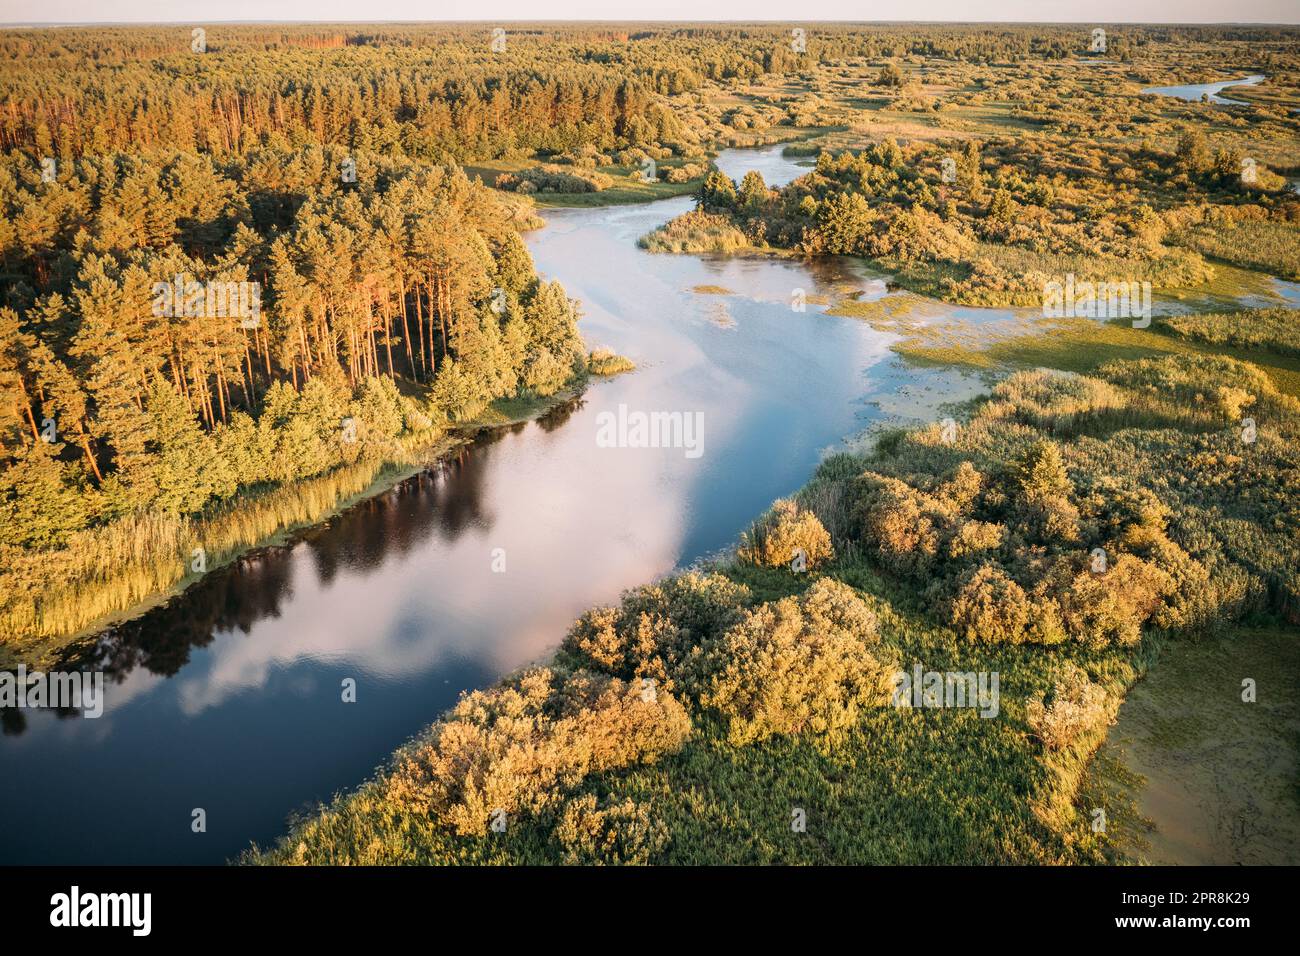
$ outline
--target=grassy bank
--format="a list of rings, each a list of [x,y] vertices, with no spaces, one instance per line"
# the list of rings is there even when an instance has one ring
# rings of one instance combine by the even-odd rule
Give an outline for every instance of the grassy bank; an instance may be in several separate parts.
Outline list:
[[[57,569],[46,573],[46,586],[32,593],[9,595],[0,618],[0,666],[47,666],[68,644],[93,635],[110,624],[136,615],[182,591],[206,574],[225,566],[251,549],[281,542],[294,533],[321,522],[360,501],[383,492],[425,468],[483,428],[500,427],[536,418],[582,393],[588,381],[585,376],[552,395],[495,401],[472,419],[449,430],[433,428],[404,435],[392,454],[345,465],[319,476],[269,488],[253,489],[196,518],[146,514],[80,533],[61,553]],[[6,569],[19,581],[35,577],[17,566]],[[30,559],[48,564],[48,556],[37,552]],[[628,360],[612,355],[607,363]],[[49,583],[56,575],[60,582],[56,588]]]
[[[251,548],[272,543],[295,531],[317,523],[353,503],[384,490],[419,470],[448,445],[442,436],[412,435],[402,456],[344,466],[322,476],[239,496],[201,519],[145,515],[79,534],[62,553],[59,585],[7,603],[0,625],[8,637],[0,646],[0,666],[47,665],[62,648],[115,622],[139,613],[181,591],[207,573],[227,564]]]

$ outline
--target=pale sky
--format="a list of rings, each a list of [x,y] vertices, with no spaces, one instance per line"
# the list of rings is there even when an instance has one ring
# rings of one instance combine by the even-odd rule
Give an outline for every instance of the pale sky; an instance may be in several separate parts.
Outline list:
[[[154,22],[202,25],[221,22],[284,21],[363,22],[457,20],[484,22],[559,20],[715,20],[800,22],[833,21],[1011,21],[1099,23],[1144,22],[1200,23],[1213,22],[1300,23],[1299,0],[1085,0],[808,0],[798,3],[763,0],[649,0],[641,5],[612,3],[608,0],[0,0],[0,23]]]

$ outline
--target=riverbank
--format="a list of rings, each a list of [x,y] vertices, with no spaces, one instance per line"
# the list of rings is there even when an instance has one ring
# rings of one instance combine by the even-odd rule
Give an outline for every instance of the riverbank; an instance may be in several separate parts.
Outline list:
[[[788,291],[796,286],[817,294],[856,279],[849,263],[731,262],[649,256],[635,249],[635,237],[690,203],[682,197],[661,204],[547,212],[547,226],[525,236],[539,274],[561,281],[582,307],[581,331],[592,348],[606,346],[637,361],[638,374],[620,376],[534,422],[496,430],[453,452],[445,463],[300,534],[288,547],[267,549],[204,577],[173,600],[78,647],[77,665],[105,672],[109,695],[103,720],[81,722],[35,711],[5,730],[0,762],[31,784],[0,799],[6,817],[40,821],[6,848],[7,861],[217,863],[283,833],[285,816],[364,779],[379,759],[454,704],[458,693],[491,686],[502,676],[553,651],[556,639],[582,610],[726,546],[771,500],[806,482],[822,455],[878,418],[869,395],[877,384],[929,386],[934,376],[904,369],[888,351],[888,337],[857,321],[824,317],[814,305],[792,319]],[[704,455],[689,459],[680,450],[608,449],[598,442],[602,417],[623,405],[632,410],[681,410],[704,414]],[[187,818],[198,793],[209,813],[209,834],[199,841],[172,821]],[[727,287],[730,329],[715,322],[717,299],[690,291],[703,284]],[[723,154],[718,164],[729,170],[759,161],[785,169],[777,154]],[[362,706],[341,706],[337,686],[346,678],[357,680]],[[97,814],[85,813],[76,796],[90,788],[97,794]],[[105,812],[118,822],[106,836],[99,821]]]
[[[0,642],[0,668],[12,668],[21,663],[32,669],[53,667],[76,644],[93,639],[98,633],[164,604],[210,574],[262,549],[287,545],[298,534],[388,490],[424,470],[471,441],[478,433],[538,419],[582,395],[591,378],[608,377],[609,373],[584,375],[548,397],[499,400],[470,420],[445,430],[434,428],[401,437],[397,454],[346,465],[320,476],[237,497],[207,516],[176,521],[167,539],[174,545],[166,556],[136,552],[134,563],[101,563],[98,576],[86,584],[42,599],[40,608],[25,626],[10,618],[4,633],[29,633],[29,638]],[[62,629],[40,625],[43,618],[62,623]],[[109,528],[98,535],[115,535],[115,529]],[[612,374],[629,370],[619,366]],[[111,542],[103,549],[114,551]]]
[[[561,863],[1107,863],[1117,835],[1080,796],[1090,763],[1124,697],[1156,659],[1156,650],[1237,617],[1293,613],[1285,597],[1269,597],[1265,581],[1293,566],[1296,556],[1284,498],[1256,496],[1249,505],[1259,541],[1246,541],[1223,508],[1241,509],[1236,483],[1267,488],[1297,455],[1300,407],[1242,363],[1181,355],[1115,363],[1092,378],[1024,372],[969,409],[952,440],[933,427],[888,435],[868,456],[835,455],[796,497],[800,528],[826,528],[835,553],[814,573],[735,560],[626,594],[620,607],[584,614],[546,667],[526,670],[472,696],[406,747],[373,780],[306,817],[271,851],[245,854],[252,863]],[[879,684],[880,669],[997,676],[1001,695],[982,710],[940,698],[903,708]],[[1236,448],[1235,409],[1196,408],[1181,392],[1215,385],[1245,395],[1270,425],[1266,453],[1241,463],[1232,489],[1223,489],[1214,463]],[[1076,574],[1060,607],[1022,604],[1051,593],[1053,574],[1029,569],[997,540],[1036,534]],[[1035,530],[1037,518],[1009,500],[1039,494],[1042,481],[1061,499],[1042,503],[1062,531]],[[1223,702],[1200,685],[1182,682],[1189,713],[1211,714]],[[980,580],[1005,575],[994,591],[953,600],[943,581]],[[1078,572],[1076,556],[1102,542],[1109,567]],[[969,548],[988,556],[975,579],[959,576]],[[1276,555],[1258,574],[1246,570],[1247,553]],[[1061,460],[1048,468],[1035,456],[1046,441]],[[1122,505],[1081,491],[1105,485]],[[1214,540],[1219,559],[1193,543],[1204,535]],[[1293,737],[1286,723],[1271,728],[1273,742]],[[1199,516],[1190,530],[1188,495],[1197,496]],[[1098,520],[1113,525],[1111,536],[1094,537]],[[1038,476],[1014,493],[1015,474]],[[1140,624],[1167,632],[1138,639]],[[504,730],[492,715],[516,717]]]
[[[883,293],[885,283],[838,259],[705,259],[643,255],[632,244],[654,221],[686,206],[677,199],[662,207],[557,211],[528,239],[540,272],[561,279],[586,309],[584,335],[636,358],[640,371],[561,409],[546,423],[499,430],[440,469],[376,498],[255,563],[213,576],[162,614],[105,639],[97,652],[115,687],[105,721],[79,726],[34,715],[25,732],[7,735],[16,766],[40,782],[4,803],[12,817],[60,820],[59,831],[25,833],[10,851],[15,859],[213,862],[283,835],[285,814],[311,819],[316,801],[355,787],[384,755],[453,706],[458,692],[501,693],[500,679],[528,661],[554,660],[555,643],[583,610],[724,547],[771,499],[806,484],[820,456],[866,425],[898,424],[892,417],[965,420],[971,409],[939,409],[946,382],[962,374],[904,363],[888,352],[899,337],[820,309],[856,289]],[[832,749],[814,733],[779,734],[760,743],[733,747],[724,728],[692,706],[693,733],[675,754],[585,778],[579,793],[560,788],[565,804],[512,829],[508,848],[446,838],[429,819],[403,813],[414,834],[406,861],[583,859],[594,851],[582,831],[669,833],[655,859],[856,859],[1085,860],[1101,853],[1093,844],[1069,849],[1088,817],[1067,807],[1083,762],[1074,750],[1044,756],[1027,730],[1022,698],[1049,691],[1076,648],[972,648],[930,616],[939,603],[881,573],[858,543],[848,542],[826,573],[853,588],[879,620],[877,651],[913,654],[919,662],[1003,673],[1002,721],[924,710],[910,723],[888,708]],[[704,410],[708,453],[697,459],[598,448],[598,416],[619,405]],[[721,564],[759,605],[805,593],[812,582],[785,571]],[[400,854],[401,836],[371,831],[370,820],[351,815],[330,834],[340,861],[359,847]],[[1138,673],[1134,656],[1083,655],[1082,661],[1113,703]],[[87,851],[98,818],[81,818],[75,799],[90,786],[120,825]],[[198,792],[209,810],[213,833],[199,842],[172,821],[185,820]],[[782,843],[792,806],[808,811],[817,837],[801,844]],[[859,816],[881,833],[902,832],[896,844],[862,838],[861,827],[814,828]],[[339,705],[339,681],[357,679],[364,707]],[[877,430],[874,447],[893,455],[901,433]],[[805,315],[790,310],[791,289],[807,291]],[[331,852],[323,841],[307,847],[309,860]],[[395,808],[380,800],[371,809],[381,817]],[[238,743],[252,735],[260,742],[254,753]]]
[[[933,669],[1002,675],[1002,720],[984,720],[965,712],[902,713],[881,705],[862,711],[862,720],[833,743],[809,728],[738,745],[716,708],[673,690],[694,728],[687,735],[666,711],[656,715],[672,744],[646,761],[620,756],[616,765],[565,771],[566,784],[524,784],[528,796],[511,796],[513,784],[495,775],[492,748],[511,754],[517,779],[531,780],[528,751],[550,752],[556,730],[541,713],[528,713],[537,734],[511,744],[485,736],[481,779],[501,782],[494,798],[450,780],[447,811],[463,821],[467,806],[486,832],[457,832],[424,801],[446,755],[439,744],[450,723],[470,734],[487,733],[471,716],[479,705],[490,711],[524,690],[526,678],[519,673],[480,693],[465,713],[449,714],[402,750],[394,763],[360,788],[309,814],[274,850],[246,855],[246,862],[483,863],[641,862],[657,863],[860,862],[1102,863],[1112,858],[1107,836],[1092,831],[1093,806],[1078,803],[1090,760],[1126,693],[1149,667],[1156,642],[1107,647],[972,644],[932,617],[938,600],[882,567],[840,526],[835,533],[836,557],[823,573],[852,588],[878,621],[871,652],[917,661]],[[1091,469],[1132,465],[1119,451],[1135,440],[1139,448],[1169,427],[1190,442],[1201,428],[1167,406],[1104,412],[1091,421],[1086,405],[1071,407],[1067,417],[1088,419],[1085,444],[1054,410],[1032,403],[1009,418],[1065,437],[1077,482],[1095,482]],[[1168,359],[1162,367],[1178,381],[1197,380],[1204,388],[1222,369],[1194,364],[1224,350],[1151,347],[1175,341],[1151,331],[1133,354],[1080,353],[1079,344],[1031,323],[1022,336],[1051,354],[1043,364],[1061,361],[1088,373],[1112,359]],[[1063,748],[1046,748],[1033,728],[1026,700],[1054,695],[1073,667],[1081,667],[1103,703]],[[811,581],[778,569],[759,569],[727,559],[705,568],[746,590],[746,610],[806,595]],[[878,435],[862,463],[895,456],[900,443],[931,447],[923,481],[942,481],[945,459],[933,445],[932,428]],[[846,472],[822,472],[798,497],[813,509],[838,507]],[[566,650],[533,659],[548,661],[542,701],[579,678]],[[1147,449],[1135,481],[1150,487],[1169,469],[1168,450]],[[722,273],[684,286],[707,299],[731,293],[737,283]],[[637,669],[607,664],[593,668],[601,678],[631,682],[610,692],[635,691]],[[813,681],[794,697],[815,713],[835,697]],[[1074,458],[1099,438],[1118,459],[1082,467]],[[504,835],[488,828],[490,799],[521,800],[507,807]],[[1281,401],[1264,382],[1248,376],[1246,387],[1268,406]],[[1026,440],[1021,434],[986,467],[1006,468],[1008,452]],[[790,828],[795,810],[804,812],[805,836]],[[993,362],[981,366],[1001,372],[1014,363]],[[1216,600],[1208,584],[1198,584],[1206,600]],[[599,726],[604,716],[578,711]],[[1089,332],[1113,327],[1087,321]]]

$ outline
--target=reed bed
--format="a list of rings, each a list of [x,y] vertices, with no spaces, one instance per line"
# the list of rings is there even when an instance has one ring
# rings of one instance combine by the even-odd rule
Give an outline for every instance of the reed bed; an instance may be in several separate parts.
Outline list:
[[[431,456],[431,433],[407,435],[393,455],[341,466],[326,474],[277,486],[251,490],[195,518],[151,513],[135,515],[75,534],[64,549],[32,552],[10,547],[0,551],[0,590],[5,596],[0,607],[0,657],[24,656],[36,646],[76,636],[159,595],[181,589],[205,573],[225,565],[247,549],[314,523],[404,476]],[[195,570],[195,550],[203,550],[202,572]]]

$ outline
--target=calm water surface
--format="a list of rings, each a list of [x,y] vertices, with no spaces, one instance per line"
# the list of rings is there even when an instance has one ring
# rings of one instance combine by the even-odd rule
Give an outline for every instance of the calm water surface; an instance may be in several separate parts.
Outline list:
[[[1228,98],[1218,95],[1223,89],[1234,86],[1257,85],[1265,79],[1265,75],[1252,75],[1245,78],[1207,84],[1193,84],[1165,87],[1155,87],[1142,90],[1144,94],[1173,96],[1187,101],[1200,102],[1203,96],[1208,96],[1208,102],[1216,104],[1249,105],[1245,101]]]
[[[581,328],[590,345],[609,345],[637,361],[637,372],[595,385],[580,399],[545,418],[486,436],[449,461],[305,534],[289,546],[267,549],[212,574],[167,604],[104,634],[80,664],[107,671],[106,711],[99,719],[8,709],[0,742],[0,863],[219,862],[283,832],[287,815],[358,783],[399,745],[455,702],[457,695],[548,654],[580,611],[728,545],[775,498],[801,486],[824,453],[884,413],[868,400],[926,386],[887,352],[891,338],[862,322],[789,307],[796,288],[812,298],[845,283],[880,295],[881,285],[842,260],[819,264],[649,255],[635,239],[692,204],[682,197],[645,206],[546,211],[547,226],[528,238],[540,273],[561,280],[585,310]],[[597,448],[597,415],[622,404],[630,410],[702,412],[702,455],[688,459],[682,450]],[[803,172],[774,149],[723,154],[718,164],[737,179],[752,167],[776,185]],[[341,702],[343,679],[357,680],[357,702]],[[206,810],[207,833],[190,831],[194,808]],[[494,549],[505,549],[505,573],[492,571]],[[730,294],[692,291],[707,284]]]
[[[637,372],[591,386],[585,395],[540,420],[487,434],[451,459],[279,547],[262,550],[209,576],[167,604],[107,632],[74,665],[107,672],[106,712],[100,719],[5,709],[0,747],[0,863],[207,863],[227,860],[253,842],[268,844],[285,830],[286,816],[359,783],[398,746],[454,703],[458,695],[549,654],[581,611],[727,546],[773,499],[799,488],[825,453],[888,415],[937,417],[939,401],[979,386],[953,370],[910,368],[887,350],[894,338],[861,321],[824,315],[817,296],[854,289],[872,299],[887,295],[883,280],[850,260],[795,261],[650,255],[635,240],[692,203],[681,198],[643,206],[548,211],[529,243],[540,273],[562,281],[584,310],[581,328],[589,344],[609,346],[637,361]],[[597,417],[622,405],[630,411],[701,413],[703,453],[690,459],[682,449],[598,448]],[[752,167],[778,185],[804,172],[775,149],[724,152],[717,164],[736,180]],[[972,327],[1025,320],[1023,310],[976,309],[929,302],[920,321],[955,321]],[[191,832],[193,809],[206,810],[207,833]],[[342,703],[341,682],[356,679],[357,702]],[[809,299],[804,313],[790,308],[797,289]],[[1291,298],[1298,286],[1276,284],[1271,293]],[[505,555],[504,573],[492,571],[497,548]]]

